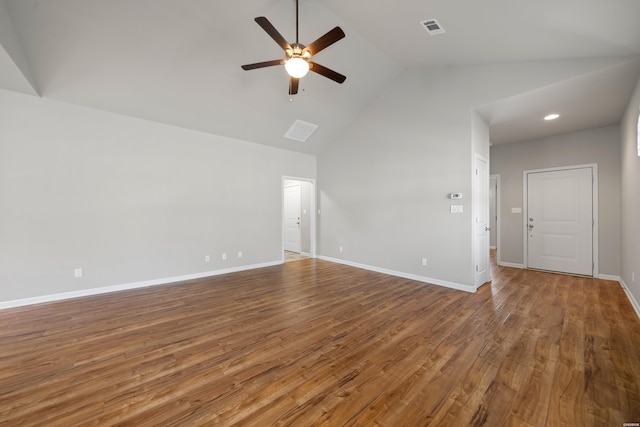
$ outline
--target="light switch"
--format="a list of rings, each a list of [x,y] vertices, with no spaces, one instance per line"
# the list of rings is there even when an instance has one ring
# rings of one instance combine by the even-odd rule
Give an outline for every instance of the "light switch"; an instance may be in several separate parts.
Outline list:
[[[511,213],[518,213],[516,214],[522,213],[522,208],[518,207],[517,208],[513,207],[515,208],[511,208]]]

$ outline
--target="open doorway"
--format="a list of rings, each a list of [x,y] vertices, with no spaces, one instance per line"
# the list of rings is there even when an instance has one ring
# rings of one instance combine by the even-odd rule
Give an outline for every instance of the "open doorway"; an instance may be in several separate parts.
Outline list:
[[[492,265],[498,265],[500,258],[499,250],[500,238],[500,178],[500,174],[491,174],[489,180],[489,194],[490,216],[489,220],[490,226],[490,250]]]
[[[292,261],[316,256],[315,255],[315,216],[312,214],[314,210],[315,190],[314,181],[299,178],[287,177],[283,177],[283,216],[282,220],[283,234],[283,262]]]
[[[500,259],[500,174],[489,175],[489,226],[491,229],[489,236],[489,246],[498,262]]]

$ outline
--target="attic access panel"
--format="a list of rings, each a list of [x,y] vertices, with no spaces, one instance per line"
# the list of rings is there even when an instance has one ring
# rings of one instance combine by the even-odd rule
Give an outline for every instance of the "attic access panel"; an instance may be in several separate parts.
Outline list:
[[[295,140],[301,142],[306,142],[309,137],[313,134],[318,127],[318,125],[307,122],[300,120],[296,120],[289,129],[284,136],[289,139]]]

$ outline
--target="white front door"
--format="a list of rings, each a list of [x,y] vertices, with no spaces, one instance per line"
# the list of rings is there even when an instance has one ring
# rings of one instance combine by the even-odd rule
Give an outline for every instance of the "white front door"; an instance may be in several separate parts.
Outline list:
[[[477,288],[490,280],[489,239],[490,224],[489,221],[489,176],[488,172],[487,161],[479,157],[475,157],[475,163],[473,197],[473,216],[474,238],[474,257],[475,271],[474,283]]]
[[[285,241],[284,250],[299,253],[301,252],[301,230],[300,226],[301,204],[301,184],[296,184],[285,187],[284,189],[285,235]]]
[[[581,168],[527,173],[527,210],[526,215],[527,257],[527,266],[531,268],[590,276],[594,275],[593,266],[593,229],[594,225],[593,206],[593,168]]]

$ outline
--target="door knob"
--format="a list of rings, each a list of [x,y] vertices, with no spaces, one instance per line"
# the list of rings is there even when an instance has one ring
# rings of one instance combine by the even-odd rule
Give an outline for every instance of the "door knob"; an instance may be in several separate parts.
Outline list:
[[[485,231],[489,231],[492,229],[489,227],[485,227]]]

